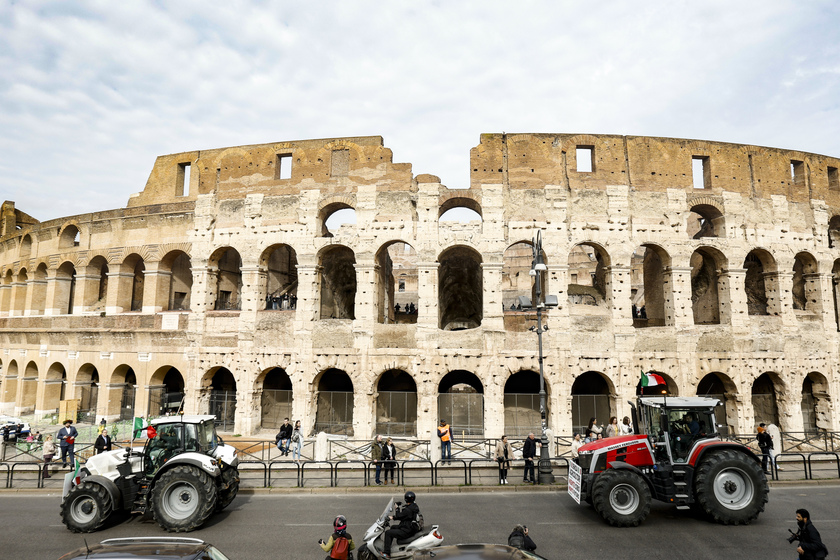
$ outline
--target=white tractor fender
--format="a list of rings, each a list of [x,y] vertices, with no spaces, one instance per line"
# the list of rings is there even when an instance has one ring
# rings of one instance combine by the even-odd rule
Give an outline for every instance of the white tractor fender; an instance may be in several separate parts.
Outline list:
[[[162,473],[174,466],[184,464],[195,466],[203,470],[213,477],[220,477],[221,470],[213,458],[203,454],[194,452],[188,452],[175,456],[166,462],[158,471],[155,475],[155,479],[159,478]]]
[[[214,454],[215,458],[222,460],[226,464],[235,468],[238,464],[238,458],[236,454],[236,448],[230,445],[225,444],[216,447]]]
[[[121,494],[116,485],[111,479],[98,475],[90,475],[83,478],[81,482],[85,482],[98,484],[106,490],[111,498],[112,504],[115,510],[122,509],[121,504]],[[67,495],[66,491],[61,498],[65,499]]]

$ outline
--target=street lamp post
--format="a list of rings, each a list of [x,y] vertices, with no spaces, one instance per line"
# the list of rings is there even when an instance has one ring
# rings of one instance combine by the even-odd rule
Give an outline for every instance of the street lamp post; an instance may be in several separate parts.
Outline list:
[[[532,245],[533,254],[532,267],[529,273],[535,280],[534,293],[535,299],[532,306],[529,298],[521,298],[524,307],[536,308],[537,318],[537,324],[535,331],[538,337],[538,352],[540,387],[540,407],[541,423],[540,456],[538,468],[538,479],[540,484],[549,484],[554,482],[555,478],[552,472],[550,457],[550,445],[547,435],[547,415],[546,396],[543,361],[544,363],[542,335],[549,328],[542,325],[542,311],[548,307],[552,307],[558,304],[556,296],[542,297],[542,273],[546,272],[547,268],[543,259],[541,241],[541,233],[538,229]]]

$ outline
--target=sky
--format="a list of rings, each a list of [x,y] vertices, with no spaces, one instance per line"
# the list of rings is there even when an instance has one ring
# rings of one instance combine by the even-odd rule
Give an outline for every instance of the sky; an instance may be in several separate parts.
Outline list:
[[[313,138],[382,135],[396,162],[412,163],[414,174],[431,173],[452,189],[469,187],[469,153],[484,132],[581,133],[679,137],[760,145],[840,156],[840,3],[829,1],[531,1],[260,1],[176,1],[0,0],[0,197],[40,220],[123,207],[131,194],[142,190],[158,154]]]

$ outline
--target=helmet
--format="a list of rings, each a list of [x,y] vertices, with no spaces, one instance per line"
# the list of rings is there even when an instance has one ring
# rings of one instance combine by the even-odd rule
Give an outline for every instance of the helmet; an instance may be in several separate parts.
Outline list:
[[[347,526],[347,522],[345,516],[340,515],[335,518],[334,523],[334,529],[337,531],[341,531],[345,530]]]
[[[405,502],[410,504],[415,502],[416,497],[415,493],[411,491],[407,491],[404,496]]]

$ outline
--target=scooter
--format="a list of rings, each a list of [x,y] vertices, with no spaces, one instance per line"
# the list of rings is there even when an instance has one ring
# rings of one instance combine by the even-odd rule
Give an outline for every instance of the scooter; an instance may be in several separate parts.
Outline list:
[[[384,535],[390,524],[389,517],[393,515],[402,502],[395,502],[392,498],[380,517],[372,524],[365,534],[364,543],[359,548],[357,554],[358,560],[371,560],[384,558]],[[423,529],[413,535],[404,539],[398,539],[393,542],[390,557],[394,559],[411,557],[416,550],[426,550],[440,545],[444,540],[437,525],[432,525],[431,529],[427,534]]]

